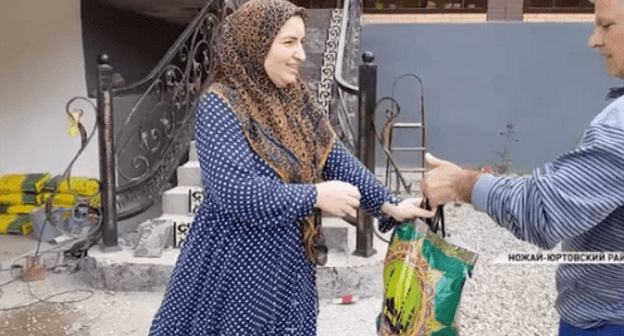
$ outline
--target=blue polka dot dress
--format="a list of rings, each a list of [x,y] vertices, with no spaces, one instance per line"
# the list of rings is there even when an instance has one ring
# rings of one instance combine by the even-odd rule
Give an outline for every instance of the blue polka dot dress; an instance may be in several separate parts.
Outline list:
[[[249,335],[316,335],[316,318],[318,311],[315,278],[315,266],[307,261],[301,241],[298,221],[312,212],[316,196],[315,186],[308,184],[285,184],[251,149],[234,114],[216,94],[202,96],[196,111],[196,140],[205,191],[204,201],[196,215],[193,227],[183,246],[161,306],[154,319],[149,336]],[[398,203],[369,171],[337,141],[327,161],[324,171],[327,180],[341,180],[357,186],[362,194],[361,207],[380,219],[380,230],[389,231],[396,223],[393,219],[383,216],[379,209],[384,202]]]

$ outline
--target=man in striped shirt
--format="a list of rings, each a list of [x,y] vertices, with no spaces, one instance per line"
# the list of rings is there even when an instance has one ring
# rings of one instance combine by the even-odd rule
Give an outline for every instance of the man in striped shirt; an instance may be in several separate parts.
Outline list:
[[[421,188],[433,207],[454,200],[472,203],[476,210],[485,211],[492,219],[509,230],[517,237],[545,249],[551,249],[560,242],[563,251],[582,252],[624,252],[624,95],[614,101],[593,119],[585,131],[578,147],[546,164],[543,173],[537,168],[530,177],[499,177],[463,169],[452,163],[435,158],[427,153],[427,161],[432,167],[421,184]],[[562,264],[557,268],[556,279],[558,294],[556,306],[561,318],[559,335],[624,335],[624,264]],[[614,77],[624,78],[624,0],[597,0],[595,7],[595,30],[589,41],[590,47],[600,52],[605,58],[607,72]]]

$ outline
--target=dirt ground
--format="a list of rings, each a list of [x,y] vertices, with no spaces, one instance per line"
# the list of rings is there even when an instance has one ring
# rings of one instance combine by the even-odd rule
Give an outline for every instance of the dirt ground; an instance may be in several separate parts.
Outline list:
[[[76,336],[147,335],[151,321],[158,308],[164,292],[110,292],[88,289],[88,292],[75,293],[53,298],[49,301],[74,300],[86,299],[79,302],[67,304],[53,303],[40,303],[27,308],[6,312],[0,312],[0,336],[54,336],[61,335]],[[321,302],[319,321],[319,335],[323,336],[336,335],[371,336],[375,335],[375,318],[378,314],[381,301],[377,298],[367,298],[348,306],[336,305],[328,301]],[[3,295],[0,299],[0,309],[27,304],[36,301],[29,293],[28,285],[36,296],[44,298],[55,293],[84,288],[68,275],[62,274],[51,274],[43,281],[27,283],[19,281],[2,287]]]
[[[69,273],[62,269],[60,273],[46,272],[44,280],[28,282],[12,279],[10,266],[15,259],[36,249],[36,241],[29,237],[11,236],[0,236],[0,325],[0,336],[72,336],[147,335],[152,319],[160,304],[164,291],[150,292],[116,292],[97,290],[88,287],[82,282],[80,273]],[[350,305],[337,305],[327,300],[321,302],[318,323],[318,335],[371,336],[376,335],[374,322],[381,304],[381,298],[366,298]],[[40,250],[45,251],[51,245],[44,245]],[[25,307],[20,309],[11,309],[16,307]]]

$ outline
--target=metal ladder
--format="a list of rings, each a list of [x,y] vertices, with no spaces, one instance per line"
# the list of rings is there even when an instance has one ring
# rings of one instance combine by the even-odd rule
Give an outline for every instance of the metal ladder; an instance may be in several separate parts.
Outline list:
[[[395,164],[390,165],[392,159],[387,155],[386,162],[386,168],[385,185],[389,188],[392,175],[394,174],[396,182],[396,188],[393,193],[398,194],[400,191],[400,179],[404,181],[401,173],[416,173],[420,172],[423,178],[426,171],[424,157],[427,149],[426,144],[425,119],[424,101],[423,86],[422,82],[418,76],[414,74],[408,73],[400,76],[394,81],[392,89],[392,100],[394,100],[396,84],[402,77],[413,77],[420,83],[420,122],[393,122],[400,114],[400,109],[394,110],[395,104],[387,113],[388,119],[383,129],[384,145],[388,153],[392,154],[396,152],[421,153],[421,167],[417,168],[403,168],[399,169]],[[395,129],[408,130],[420,130],[421,134],[421,141],[419,147],[393,147],[393,138]],[[411,185],[406,185],[407,193],[411,192]]]

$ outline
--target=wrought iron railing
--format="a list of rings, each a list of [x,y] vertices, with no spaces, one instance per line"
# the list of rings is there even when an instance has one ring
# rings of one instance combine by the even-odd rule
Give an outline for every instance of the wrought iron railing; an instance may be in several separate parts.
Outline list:
[[[359,48],[354,48],[353,43],[359,45],[361,29],[360,19],[362,14],[361,0],[348,0],[344,2],[342,15],[339,41],[334,74],[338,98],[335,109],[343,135],[343,141],[368,169],[374,171],[375,159],[374,138],[370,137],[376,97],[376,67],[373,63],[374,57],[364,57],[365,64],[357,67],[355,63],[358,58]],[[373,237],[374,229],[371,216],[360,209],[357,216],[356,231],[356,248],[353,254],[365,257],[369,257],[377,253],[373,247]],[[359,85],[353,84],[355,77],[359,77]]]
[[[336,64],[334,74],[337,86],[335,91],[337,98],[335,109],[336,113],[342,133],[342,139],[352,152],[356,152],[358,134],[357,123],[358,117],[356,112],[358,108],[359,85],[351,83],[356,82],[358,75],[358,68],[357,64],[361,32],[362,2],[357,0],[346,0],[343,5],[343,9],[340,18],[340,35],[337,48]]]
[[[187,149],[193,134],[194,114],[192,108],[214,73],[213,62],[216,48],[213,37],[222,20],[244,1],[210,0],[186,29],[151,73],[138,83],[116,87],[113,80],[113,70],[105,56],[100,58],[98,85],[98,123],[100,130],[100,154],[104,247],[117,246],[116,221],[132,217],[148,209],[163,193]],[[357,63],[360,39],[362,7],[360,0],[346,0],[343,7],[339,42],[337,47],[336,66],[334,71],[338,101],[337,116],[345,138],[345,143],[369,168],[374,170],[374,138],[369,128],[373,125],[371,119],[374,115],[376,92],[376,68],[369,57],[358,70]],[[368,224],[358,222],[358,241],[355,253],[366,256],[372,255],[372,225],[368,216],[358,216],[367,220]],[[348,82],[358,77],[358,72],[364,80],[357,86]]]
[[[211,0],[202,9],[150,74],[140,82],[126,86],[112,89],[113,107],[123,103],[128,113],[115,136],[115,155],[117,163],[116,169],[119,180],[117,188],[117,203],[118,219],[129,218],[149,208],[163,192],[182,158],[186,153],[194,132],[194,118],[193,107],[200,95],[205,84],[212,75],[215,51],[214,38],[220,23],[234,8],[228,8],[228,4],[222,0]],[[115,116],[122,115],[116,111]]]
[[[209,0],[153,70],[143,79],[136,83],[116,87],[112,78],[114,69],[108,64],[108,55],[100,58],[98,85],[98,122],[100,130],[100,157],[104,239],[105,247],[117,246],[116,221],[130,218],[147,210],[162,195],[181,160],[188,151],[188,146],[193,136],[194,122],[193,106],[214,73],[213,61],[215,54],[214,37],[222,20],[239,6],[240,1]]]

